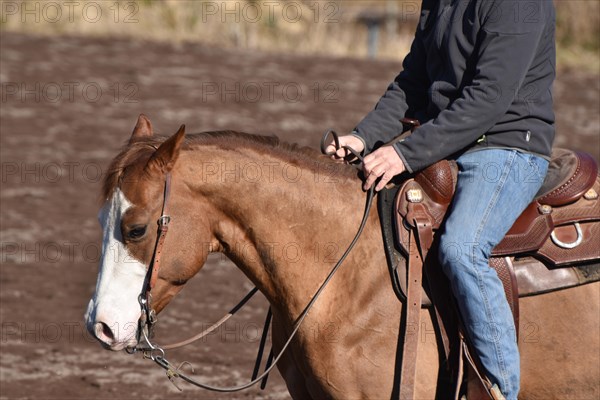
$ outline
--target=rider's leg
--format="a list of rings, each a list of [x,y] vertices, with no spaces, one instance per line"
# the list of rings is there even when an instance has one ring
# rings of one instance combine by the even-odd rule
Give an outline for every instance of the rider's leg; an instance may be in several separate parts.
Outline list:
[[[549,161],[537,156],[506,149],[486,149],[466,153],[457,160],[459,171],[456,193],[446,221],[440,245],[440,262],[449,279],[468,334],[490,380],[497,385],[508,400],[515,400],[518,393],[520,376],[519,356],[513,319],[501,282],[496,273],[487,263],[492,250],[502,239],[520,214],[532,200],[543,182]]]

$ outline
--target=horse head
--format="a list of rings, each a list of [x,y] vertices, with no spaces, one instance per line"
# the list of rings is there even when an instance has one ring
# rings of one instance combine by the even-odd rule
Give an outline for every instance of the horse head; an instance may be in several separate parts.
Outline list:
[[[117,350],[136,345],[138,336],[138,324],[141,314],[141,308],[138,299],[146,285],[149,266],[153,257],[157,236],[157,221],[161,215],[166,174],[170,174],[176,177],[179,172],[176,167],[185,134],[184,126],[166,140],[154,137],[151,123],[144,115],[140,115],[129,142],[124,149],[113,161],[107,173],[104,188],[105,202],[99,213],[98,218],[103,230],[102,249],[95,293],[89,303],[85,317],[88,331],[108,349]],[[191,277],[195,275],[206,260],[208,249],[198,245],[198,235],[205,237],[210,234],[201,213],[195,214],[193,222],[189,212],[177,214],[177,209],[183,209],[182,200],[176,194],[187,189],[182,185],[172,187],[171,208],[173,219],[178,221],[169,231],[169,239],[165,241],[164,250],[170,257],[162,261],[161,275],[152,291],[152,308],[159,313]]]

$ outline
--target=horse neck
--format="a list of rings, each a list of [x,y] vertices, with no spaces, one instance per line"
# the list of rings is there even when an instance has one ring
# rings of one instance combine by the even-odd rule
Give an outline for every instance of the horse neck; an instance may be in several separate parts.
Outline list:
[[[253,282],[273,304],[286,304],[291,315],[296,315],[311,297],[352,239],[361,219],[365,203],[365,195],[360,189],[360,182],[348,174],[338,173],[329,160],[315,160],[315,166],[300,162],[253,150],[236,151],[212,147],[201,152],[183,152],[179,164],[187,171],[186,184],[209,204],[211,209],[213,233],[219,244],[217,250],[226,254]]]

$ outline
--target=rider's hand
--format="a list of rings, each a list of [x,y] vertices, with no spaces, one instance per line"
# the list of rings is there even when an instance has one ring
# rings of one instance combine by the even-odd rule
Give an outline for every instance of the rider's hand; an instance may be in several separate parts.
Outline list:
[[[363,152],[364,148],[364,144],[362,140],[357,137],[353,135],[345,135],[339,137],[339,143],[340,147],[337,151],[333,140],[330,143],[326,148],[327,153],[336,151],[330,156],[336,160],[342,160],[352,153],[342,147],[347,146],[359,153]]]
[[[388,182],[395,176],[401,174],[406,169],[402,160],[396,151],[392,146],[383,146],[365,157],[363,163],[363,170],[367,179],[366,180],[363,186],[364,190],[368,190],[381,175],[381,179],[374,190],[378,191],[383,189]]]

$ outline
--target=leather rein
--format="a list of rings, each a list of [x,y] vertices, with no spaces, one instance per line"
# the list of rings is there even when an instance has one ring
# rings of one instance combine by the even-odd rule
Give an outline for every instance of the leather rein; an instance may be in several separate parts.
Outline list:
[[[181,347],[196,341],[209,334],[223,324],[240,309],[259,290],[254,286],[243,299],[217,322],[195,336],[177,343],[161,346],[151,341],[154,326],[157,322],[156,312],[151,306],[151,292],[157,281],[160,268],[164,244],[171,220],[169,213],[169,201],[171,182],[171,174],[167,173],[165,179],[163,202],[161,215],[158,221],[158,231],[152,259],[149,266],[143,287],[138,299],[142,311],[138,324],[138,346],[126,350],[130,355],[140,351],[145,359],[150,359],[164,369],[169,380],[181,391],[175,380],[179,378],[195,386],[212,391],[223,392],[236,392],[250,387],[261,381],[263,389],[269,373],[276,365],[292,341],[309,312],[327,285],[354,247],[361,235],[367,222],[374,196],[375,183],[368,191],[364,212],[359,228],[352,241],[296,320],[292,331],[276,357],[270,354],[265,369],[261,375],[257,376],[266,340],[267,331],[271,320],[271,308],[268,312],[259,348],[259,352],[251,382],[240,385],[229,387],[218,387],[199,382],[182,371],[185,365],[191,366],[190,362],[185,361],[177,366],[171,363],[166,357],[165,350]],[[340,146],[336,131],[330,130],[325,133],[321,141],[321,153],[330,156],[336,152],[327,150],[330,134],[337,151],[342,148],[349,153],[345,160],[349,162],[362,161],[362,155],[348,146]]]

